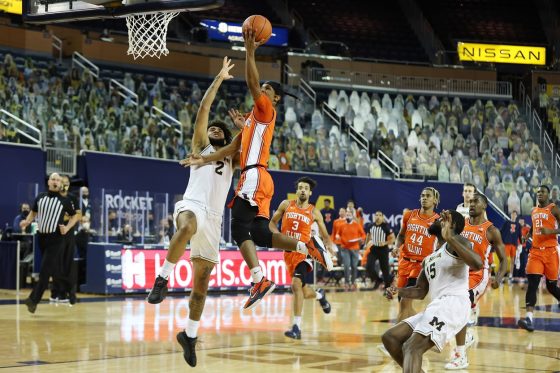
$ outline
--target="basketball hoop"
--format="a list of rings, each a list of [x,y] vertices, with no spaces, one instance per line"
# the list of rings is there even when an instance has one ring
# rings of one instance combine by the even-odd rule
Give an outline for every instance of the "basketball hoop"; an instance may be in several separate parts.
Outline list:
[[[129,47],[127,53],[129,55],[133,55],[134,59],[148,57],[146,56],[160,58],[162,55],[166,56],[170,53],[166,46],[166,41],[169,22],[180,13],[172,10],[168,12],[138,13],[126,16],[126,22],[128,30]]]

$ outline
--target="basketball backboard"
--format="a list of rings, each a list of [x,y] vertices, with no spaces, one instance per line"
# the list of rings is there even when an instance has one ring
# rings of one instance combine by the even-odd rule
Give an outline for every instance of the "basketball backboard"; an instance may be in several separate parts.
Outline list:
[[[109,18],[118,18],[127,16],[132,14],[156,12],[164,12],[199,11],[219,7],[223,5],[226,0],[113,0],[88,0],[84,1],[60,0],[23,0],[23,17],[25,22],[40,24]]]

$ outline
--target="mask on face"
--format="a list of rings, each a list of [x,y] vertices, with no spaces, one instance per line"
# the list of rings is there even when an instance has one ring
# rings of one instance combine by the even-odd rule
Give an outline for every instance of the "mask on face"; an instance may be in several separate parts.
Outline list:
[[[82,197],[84,199],[88,199],[89,197],[89,195],[87,194],[83,194]]]
[[[346,218],[347,223],[351,223],[352,222],[352,218]]]
[[[24,219],[29,215],[30,211],[28,210],[23,210],[21,214]]]

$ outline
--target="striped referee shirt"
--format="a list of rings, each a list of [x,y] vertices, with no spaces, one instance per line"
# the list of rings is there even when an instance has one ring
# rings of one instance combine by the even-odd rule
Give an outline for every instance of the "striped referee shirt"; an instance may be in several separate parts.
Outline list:
[[[380,247],[382,243],[386,242],[388,236],[393,232],[386,222],[384,222],[379,225],[372,224],[369,231],[370,236],[373,246]]]
[[[39,194],[35,200],[32,210],[37,213],[38,232],[42,234],[56,234],[60,235],[59,225],[64,224],[64,216],[66,212],[71,216],[75,215],[75,209],[71,200],[62,196],[57,192],[48,191]]]

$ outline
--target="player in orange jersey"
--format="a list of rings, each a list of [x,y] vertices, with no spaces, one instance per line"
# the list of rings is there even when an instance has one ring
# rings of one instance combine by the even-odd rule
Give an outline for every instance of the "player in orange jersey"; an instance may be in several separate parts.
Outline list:
[[[471,303],[471,313],[477,306],[478,300],[482,297],[487,287],[489,280],[489,260],[491,253],[493,247],[500,261],[500,265],[498,273],[496,277],[492,279],[492,288],[497,290],[508,269],[505,251],[505,246],[502,240],[501,233],[491,222],[486,219],[485,214],[488,203],[487,197],[475,191],[469,203],[469,217],[465,222],[465,226],[461,235],[471,242],[473,249],[480,257],[483,264],[483,268],[479,270],[469,269],[469,295]],[[457,346],[453,354],[450,362],[445,365],[445,369],[452,370],[465,369],[469,365],[466,352],[466,348],[474,343],[474,337],[471,333],[467,333],[467,325],[456,335],[456,340]]]
[[[278,224],[281,219],[281,233],[294,238],[303,242],[307,242],[311,239],[313,222],[317,223],[319,232],[327,247],[331,248],[332,244],[320,212],[314,205],[309,203],[309,199],[317,182],[309,177],[302,177],[296,181],[297,200],[285,200],[281,203],[271,219],[269,226],[272,232],[278,232]],[[292,328],[284,333],[288,338],[301,339],[301,321],[304,299],[314,298],[319,301],[324,312],[330,314],[331,306],[327,300],[323,289],[314,290],[306,284],[306,273],[313,270],[312,263],[303,253],[285,251],[284,256],[288,272],[292,276],[293,310],[294,315]]]
[[[401,229],[397,237],[395,246],[399,247],[404,244],[398,266],[397,288],[402,288],[415,285],[418,277],[422,269],[422,263],[423,259],[432,253],[437,243],[437,237],[428,233],[428,228],[440,217],[434,210],[439,201],[439,193],[435,188],[427,187],[422,190],[420,197],[421,208],[406,212],[403,217]],[[416,313],[412,306],[412,299],[406,298],[399,299],[399,313],[397,319],[399,322],[415,314]]]
[[[532,227],[525,240],[532,234],[532,247],[530,251],[526,268],[528,283],[526,294],[526,318],[518,320],[518,326],[530,332],[534,331],[533,318],[533,312],[536,304],[538,288],[542,274],[546,279],[546,286],[548,291],[555,297],[557,301],[560,301],[560,289],[557,285],[557,281],[559,276],[559,261],[558,234],[560,234],[559,224],[560,220],[560,208],[550,201],[549,196],[550,190],[548,186],[542,185],[537,189],[537,206],[531,211]]]
[[[321,243],[312,238],[306,243],[279,233],[271,232],[269,226],[270,204],[274,191],[273,179],[267,170],[270,150],[276,119],[276,106],[284,94],[281,83],[268,81],[261,85],[255,59],[255,51],[262,43],[255,40],[255,33],[251,28],[244,32],[246,55],[246,81],[254,102],[253,109],[246,118],[241,134],[237,136],[232,143],[211,154],[205,155],[192,155],[181,163],[186,166],[202,164],[218,160],[240,152],[240,166],[242,170],[234,198],[228,206],[232,209],[231,229],[233,238],[239,247],[243,257],[249,268],[252,278],[252,285],[249,298],[245,304],[243,309],[252,309],[261,301],[264,296],[274,290],[275,283],[265,278],[257,256],[256,245],[288,251],[294,251],[311,256],[329,270],[332,270],[332,260]],[[242,116],[234,111],[237,118],[243,120]]]

